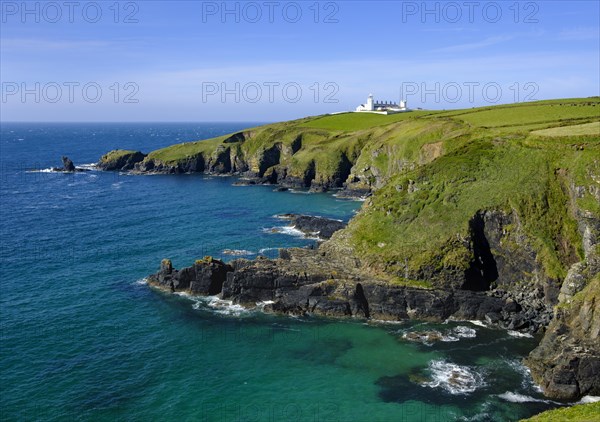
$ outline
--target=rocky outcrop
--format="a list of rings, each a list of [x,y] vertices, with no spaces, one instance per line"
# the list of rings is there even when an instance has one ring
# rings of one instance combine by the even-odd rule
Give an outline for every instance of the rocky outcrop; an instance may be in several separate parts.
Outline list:
[[[99,169],[107,171],[126,171],[134,169],[135,165],[143,160],[147,156],[139,151],[114,150],[101,157],[97,165]]]
[[[572,400],[585,395],[600,395],[600,333],[600,277],[596,276],[592,281],[573,298],[569,304],[561,304],[556,307],[554,318],[550,324],[545,335],[539,345],[528,357],[526,361],[532,372],[533,377],[542,388],[547,396],[559,399]]]
[[[72,161],[72,160],[65,156],[62,156],[61,158],[63,165],[62,167],[54,167],[53,166],[52,171],[57,172],[69,172],[67,173],[80,172],[88,171],[90,170],[79,168],[77,168]]]
[[[64,156],[62,157],[63,167],[63,171],[72,172],[73,172],[76,170],[75,166],[71,160],[68,157]]]
[[[210,257],[205,257],[204,259],[196,261],[193,266],[184,268],[179,271],[173,268],[171,261],[166,259],[161,262],[160,271],[156,274],[148,277],[148,282],[150,283],[172,291],[186,291],[193,294],[202,295],[215,295],[221,292],[225,280],[228,272],[232,270],[230,266],[219,260],[214,259]]]
[[[346,225],[341,221],[322,217],[293,214],[284,214],[277,217],[288,220],[289,220],[294,227],[295,228],[310,236],[317,236],[321,239],[330,239],[334,232],[343,229]]]
[[[461,290],[451,291],[394,285],[381,280],[366,277],[356,270],[333,262],[319,250],[297,249],[287,249],[280,252],[280,258],[274,260],[261,258],[251,261],[243,259],[235,260],[228,264],[209,258],[198,261],[192,266],[178,270],[174,269],[169,260],[164,260],[158,273],[147,277],[149,284],[166,290],[181,291],[203,295],[218,295],[222,299],[253,308],[260,302],[265,302],[264,311],[297,315],[309,314],[331,316],[348,316],[386,320],[420,319],[442,321],[450,318],[488,320],[499,326],[508,327],[510,321],[522,311],[509,299],[484,292]]]

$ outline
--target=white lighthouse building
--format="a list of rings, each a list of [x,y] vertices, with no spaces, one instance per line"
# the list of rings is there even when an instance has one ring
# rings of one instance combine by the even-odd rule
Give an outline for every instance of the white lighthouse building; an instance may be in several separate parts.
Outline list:
[[[397,103],[390,101],[374,101],[373,94],[369,94],[366,104],[362,104],[355,108],[355,112],[366,112],[380,114],[393,114],[401,112],[410,111],[407,107],[407,103],[404,99]]]

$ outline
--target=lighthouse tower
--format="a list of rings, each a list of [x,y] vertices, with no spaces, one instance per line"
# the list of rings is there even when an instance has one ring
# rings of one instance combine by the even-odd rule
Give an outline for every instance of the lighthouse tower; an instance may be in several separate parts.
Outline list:
[[[368,111],[373,111],[374,109],[374,105],[373,94],[369,94],[365,108]]]

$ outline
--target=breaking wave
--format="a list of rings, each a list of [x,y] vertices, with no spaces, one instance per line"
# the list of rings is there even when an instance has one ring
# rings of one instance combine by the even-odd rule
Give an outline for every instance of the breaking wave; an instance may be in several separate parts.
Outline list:
[[[254,255],[257,253],[248,250],[242,249],[224,249],[221,253],[225,255],[238,256],[245,256]]]
[[[432,388],[440,388],[453,395],[468,394],[473,392],[487,385],[482,375],[471,367],[458,365],[444,360],[434,360],[429,363],[428,371],[432,380],[421,383],[421,385]]]

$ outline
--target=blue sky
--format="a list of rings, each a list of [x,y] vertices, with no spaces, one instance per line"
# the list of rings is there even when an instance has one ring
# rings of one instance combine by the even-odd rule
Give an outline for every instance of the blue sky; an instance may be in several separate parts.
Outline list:
[[[527,100],[600,95],[600,1],[498,1],[414,2],[410,1],[364,2],[355,1],[321,2],[259,1],[255,2],[145,1],[59,2],[2,1],[0,60],[2,91],[0,118],[5,121],[275,121],[355,108],[372,92],[376,99],[397,101],[403,96],[412,108],[445,109],[481,106]]]

